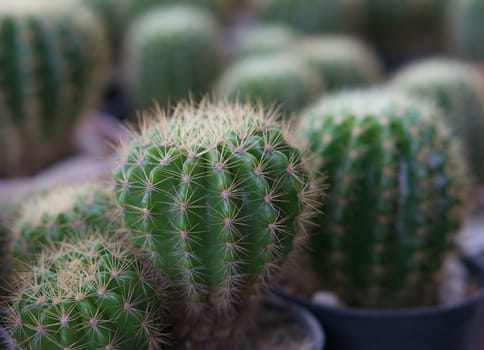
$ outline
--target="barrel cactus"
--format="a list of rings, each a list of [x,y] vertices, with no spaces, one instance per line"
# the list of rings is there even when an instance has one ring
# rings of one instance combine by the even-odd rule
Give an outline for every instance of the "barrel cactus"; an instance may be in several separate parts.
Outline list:
[[[124,69],[126,73],[126,85],[135,105],[139,107],[152,107],[155,101],[163,105],[182,99],[186,99],[190,96],[197,98],[208,92],[221,67],[223,61],[218,26],[214,18],[208,13],[195,7],[181,6],[168,6],[154,9],[141,17],[134,23],[126,38]]]
[[[23,175],[34,172],[69,151],[72,140],[72,134],[74,126],[86,109],[91,108],[100,96],[107,57],[106,38],[102,26],[92,13],[80,7],[76,9],[71,1],[28,0],[0,1],[0,176]]]
[[[363,28],[365,21],[363,13],[362,0],[251,0],[252,6],[257,14],[263,19],[267,21],[285,23],[304,32],[357,32]]]
[[[321,36],[303,39],[296,47],[296,51],[313,66],[319,72],[323,79],[327,91],[332,91],[379,83],[383,78],[383,66],[374,52],[362,42],[354,38],[343,36]]]
[[[115,225],[114,220],[115,205],[108,190],[100,184],[93,182],[74,185],[67,185],[55,187],[29,200],[20,208],[17,216],[10,226],[10,230],[13,235],[13,243],[11,249],[13,257],[21,261],[30,261],[32,257],[40,253],[46,248],[50,249],[61,244],[65,240],[70,238],[79,237],[89,228],[103,231]]]
[[[235,63],[226,70],[217,84],[218,93],[231,101],[242,100],[249,100],[253,103],[260,100],[265,107],[278,106],[287,119],[293,113],[297,112],[313,101],[315,97],[319,95],[323,89],[323,84],[317,73],[308,63],[294,55],[287,54],[268,55],[249,57]]]
[[[327,175],[330,186],[324,215],[318,217],[319,227],[312,237],[308,246],[311,252],[312,266],[321,278],[323,288],[336,292],[346,303],[360,307],[397,308],[432,302],[436,296],[437,280],[447,254],[455,249],[455,239],[465,207],[466,170],[457,144],[442,125],[438,109],[398,92],[371,90],[344,93],[324,99],[301,118],[297,130],[299,141],[314,151],[314,161]]]
[[[129,350],[152,349],[160,349],[165,341],[162,318],[164,301],[163,294],[154,275],[149,269],[121,244],[99,236],[74,244],[65,244],[58,250],[42,257],[36,266],[19,277],[19,285],[13,293],[9,303],[10,309],[7,316],[8,328],[16,343],[16,349],[124,349]]]
[[[154,264],[173,286],[183,311],[178,314],[180,338],[189,340],[198,345],[210,342],[209,349],[216,349],[217,341],[236,349],[238,337],[233,334],[245,328],[240,320],[249,301],[274,280],[279,269],[304,236],[306,222],[311,214],[316,190],[304,166],[300,151],[290,145],[288,137],[272,116],[268,118],[263,111],[247,106],[220,103],[215,105],[205,102],[199,106],[179,106],[170,118],[160,114],[124,149],[125,159],[114,172],[117,200],[122,210],[124,225],[132,230],[132,243],[150,254]]]
[[[482,136],[484,132],[484,80],[477,69],[465,63],[444,59],[431,59],[410,65],[397,74],[393,81],[395,85],[415,96],[430,99],[444,111],[443,116],[448,125],[461,140],[465,147],[465,154],[476,178],[482,183],[484,179],[484,140]]]

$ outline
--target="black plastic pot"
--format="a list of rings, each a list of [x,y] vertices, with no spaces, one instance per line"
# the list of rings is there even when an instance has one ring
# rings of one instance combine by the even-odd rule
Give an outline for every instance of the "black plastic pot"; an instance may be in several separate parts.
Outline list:
[[[377,310],[335,307],[317,305],[307,300],[288,295],[281,291],[276,292],[283,297],[307,308],[318,318],[326,330],[327,338],[327,350],[483,350],[478,345],[480,322],[484,310],[484,288],[480,288],[480,292],[466,301],[449,306],[440,306],[424,308],[403,310]],[[480,285],[484,286],[484,270],[475,259],[470,259],[465,262],[471,274],[478,280]]]

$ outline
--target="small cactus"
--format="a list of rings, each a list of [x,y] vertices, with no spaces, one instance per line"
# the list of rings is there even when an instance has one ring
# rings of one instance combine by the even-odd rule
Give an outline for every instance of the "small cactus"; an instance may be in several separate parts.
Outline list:
[[[107,42],[101,24],[87,9],[69,6],[73,3],[68,1],[34,0],[0,1],[0,176],[26,175],[36,171],[70,151],[74,126],[85,111],[95,104],[102,91],[103,74],[107,60]]]
[[[19,276],[18,286],[12,294],[7,320],[9,330],[16,343],[16,349],[122,349],[129,350],[152,349],[161,349],[167,337],[163,337],[163,295],[152,272],[120,243],[114,243],[100,236],[71,244],[65,244],[57,251],[43,256],[32,270]]]
[[[220,104],[214,105],[204,101],[199,107],[179,106],[170,118],[159,114],[125,150],[126,158],[114,172],[117,200],[122,210],[125,226],[132,230],[132,244],[150,253],[155,266],[176,289],[176,295],[185,311],[180,314],[182,327],[178,330],[184,339],[198,338],[194,342],[210,339],[215,342],[222,337],[231,337],[234,331],[244,327],[236,322],[249,300],[274,280],[280,267],[287,259],[288,254],[298,246],[305,230],[305,224],[312,210],[313,190],[299,151],[291,146],[285,131],[274,121],[274,117],[248,106]],[[237,339],[224,338],[223,342],[236,343]],[[206,329],[209,334],[196,335]]]
[[[294,55],[286,54],[275,54],[247,58],[237,62],[228,68],[217,83],[218,94],[224,96],[230,101],[243,100],[248,100],[254,103],[260,100],[266,108],[276,106],[282,110],[282,115],[288,118],[294,113],[299,111],[314,100],[323,90],[323,85],[317,73],[308,63]]]
[[[472,66],[461,62],[444,59],[431,59],[410,65],[398,73],[394,79],[394,85],[416,97],[426,98],[439,106],[444,112],[442,116],[447,124],[461,140],[465,147],[465,157],[479,182],[484,182],[484,140],[482,136],[484,132],[484,80],[480,75],[478,70]]]
[[[374,52],[362,42],[354,38],[343,36],[321,36],[302,40],[296,47],[296,51],[316,69],[319,71],[325,83],[326,91],[332,91],[374,84],[380,82],[383,78],[383,66]]]
[[[314,151],[314,162],[327,174],[330,185],[325,213],[317,218],[319,227],[310,240],[309,247],[312,257],[312,265],[321,278],[323,288],[336,292],[348,304],[363,307],[391,308],[411,306],[432,301],[437,294],[435,289],[446,255],[456,249],[454,240],[462,219],[466,187],[466,171],[456,144],[442,126],[438,110],[402,93],[372,90],[346,93],[324,99],[301,118],[297,129],[300,142]]]
[[[126,38],[124,69],[126,76],[126,85],[135,105],[139,107],[152,107],[155,101],[164,106],[170,102],[175,103],[181,99],[186,99],[191,95],[197,99],[209,91],[213,82],[221,68],[222,60],[221,44],[218,25],[214,18],[208,13],[195,7],[181,6],[168,6],[154,9],[150,12],[140,17],[132,26]]]
[[[13,257],[21,261],[31,261],[32,257],[40,253],[45,249],[60,245],[64,240],[75,237],[79,237],[88,228],[104,230],[114,226],[113,214],[116,207],[109,193],[100,183],[84,183],[75,185],[67,185],[56,187],[29,200],[19,209],[19,214],[9,227],[13,235],[13,243],[11,249]]]

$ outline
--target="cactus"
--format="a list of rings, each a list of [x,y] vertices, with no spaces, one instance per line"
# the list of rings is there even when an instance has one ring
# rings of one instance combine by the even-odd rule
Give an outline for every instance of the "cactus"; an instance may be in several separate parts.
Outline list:
[[[465,58],[480,62],[484,62],[484,2],[481,0],[464,0],[460,1],[452,1],[451,4],[449,24],[449,35],[450,43],[454,51]]]
[[[284,25],[274,24],[261,24],[256,26],[250,27],[240,32],[237,39],[236,50],[236,55],[239,57],[244,57],[256,55],[262,55],[278,53],[283,53],[289,51],[297,40],[298,36],[290,27]]]
[[[252,6],[257,14],[263,19],[267,21],[284,23],[294,27],[303,32],[357,32],[363,28],[365,20],[363,15],[362,0],[252,0]]]
[[[461,140],[465,147],[465,154],[475,176],[480,182],[484,182],[484,141],[482,137],[484,130],[484,81],[476,68],[461,62],[444,59],[430,59],[406,67],[395,76],[394,85],[415,96],[430,99],[444,111],[443,116],[448,125]]]
[[[333,91],[348,88],[368,85],[377,83],[381,81],[383,77],[383,67],[376,54],[362,42],[354,38],[343,36],[323,36],[304,39],[296,46],[296,51],[313,66],[319,71],[325,83],[326,91]]]
[[[219,29],[215,19],[205,12],[194,7],[182,6],[155,8],[149,13],[140,17],[131,28],[126,39],[124,64],[126,75],[126,84],[134,102],[137,107],[152,107],[155,101],[166,106],[169,101],[174,102],[180,99],[187,99],[191,93],[196,99],[210,90],[213,81],[221,68],[222,56],[219,38]]]
[[[319,227],[308,244],[311,251],[312,266],[321,278],[323,287],[337,293],[348,304],[363,307],[392,308],[412,306],[420,302],[431,302],[436,295],[436,283],[447,253],[456,248],[454,240],[465,208],[466,170],[458,149],[458,145],[442,125],[438,111],[430,105],[397,92],[372,90],[345,93],[324,99],[301,118],[297,130],[297,138],[314,152],[314,162],[327,174],[330,187],[324,215],[318,217]]]
[[[16,343],[16,349],[124,349],[128,350],[149,349],[160,349],[165,339],[162,335],[163,294],[153,273],[119,242],[114,242],[100,236],[71,244],[64,244],[59,251],[44,255],[32,270],[19,276],[19,285],[13,293],[9,303],[10,309],[7,316],[8,328]]]
[[[323,91],[323,85],[318,75],[309,64],[294,55],[286,54],[270,55],[251,57],[242,60],[229,67],[220,79],[217,85],[218,94],[223,96],[232,101],[239,99],[247,99],[253,102],[260,100],[264,106],[269,107],[275,105],[280,108],[287,119],[293,113],[298,112]]]
[[[52,247],[60,245],[63,241],[71,237],[78,237],[89,228],[104,230],[115,227],[113,214],[115,210],[115,205],[108,190],[100,184],[93,182],[74,185],[67,185],[55,187],[27,201],[20,209],[17,217],[10,226],[10,230],[13,234],[13,242],[11,249],[13,257],[20,261],[30,261],[32,257],[40,253],[46,248],[52,249]]]
[[[73,8],[70,1],[33,0],[20,0],[18,1],[1,1],[0,8],[0,176],[25,175],[36,171],[69,151],[72,141],[72,133],[74,126],[83,113],[95,103],[100,96],[102,85],[103,71],[106,61],[106,39],[100,23],[90,12],[83,8]]]
[[[126,227],[132,230],[132,244],[150,253],[155,266],[174,287],[182,308],[180,326],[177,331],[182,339],[191,339],[196,345],[205,340],[215,342],[207,348],[214,349],[218,340],[235,349],[237,338],[233,334],[243,328],[240,318],[248,302],[274,280],[278,271],[290,252],[298,246],[303,236],[316,191],[302,162],[301,152],[289,145],[286,133],[275,121],[273,116],[268,116],[262,111],[248,106],[204,103],[198,106],[179,106],[170,118],[160,113],[124,151],[126,158],[114,172],[117,201],[121,207]]]

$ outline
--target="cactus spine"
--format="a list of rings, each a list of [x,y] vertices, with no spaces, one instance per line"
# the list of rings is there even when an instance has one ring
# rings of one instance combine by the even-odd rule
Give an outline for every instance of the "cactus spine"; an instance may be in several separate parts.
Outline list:
[[[324,210],[326,214],[318,218],[319,227],[309,244],[312,254],[312,265],[321,276],[323,287],[336,292],[348,303],[356,306],[390,308],[412,306],[420,302],[432,302],[436,294],[436,283],[446,255],[455,248],[454,239],[462,219],[465,170],[454,141],[443,128],[437,111],[430,105],[423,104],[402,94],[378,91],[346,93],[326,99],[309,111],[300,121],[298,128],[298,138],[313,150],[319,167],[327,173],[330,185],[328,202]]]
[[[160,349],[163,342],[162,331],[162,307],[164,300],[151,271],[139,261],[120,243],[114,243],[101,237],[97,237],[73,244],[64,244],[58,252],[42,256],[37,266],[27,273],[21,276],[18,288],[11,298],[9,315],[7,319],[10,332],[15,340],[17,349],[124,349],[128,350],[151,349]]]
[[[126,149],[126,159],[114,172],[117,200],[122,209],[125,225],[132,230],[132,243],[150,253],[155,265],[172,284],[184,309],[182,337],[191,338],[194,332],[206,328],[212,333],[211,340],[223,336],[227,337],[243,325],[230,324],[241,315],[245,302],[274,280],[277,271],[290,253],[298,244],[310,211],[313,194],[308,175],[302,163],[301,153],[289,145],[285,131],[270,117],[248,106],[203,103],[200,107],[179,106],[170,118],[160,114]],[[232,343],[237,340],[223,339]]]
[[[100,23],[86,9],[69,7],[70,1],[20,0],[18,1],[2,1],[0,7],[0,176],[24,175],[35,171],[68,152],[72,141],[72,131],[75,124],[85,111],[95,103],[101,93],[103,72],[106,61],[106,39]]]
[[[195,7],[181,6],[171,6],[153,9],[150,13],[142,16],[134,23],[127,36],[125,48],[125,62],[126,82],[134,103],[139,107],[153,107],[153,102],[157,102],[165,106],[170,101],[174,103],[178,100],[187,98],[191,95],[197,99],[210,90],[213,81],[221,68],[222,58],[218,26],[215,20],[209,14]]]
[[[398,73],[394,80],[394,85],[415,96],[429,99],[440,107],[444,112],[442,116],[448,125],[461,140],[465,147],[465,156],[475,176],[480,182],[484,182],[484,141],[482,137],[484,130],[484,80],[480,75],[478,70],[472,66],[461,62],[443,59],[429,59],[409,66]]]

